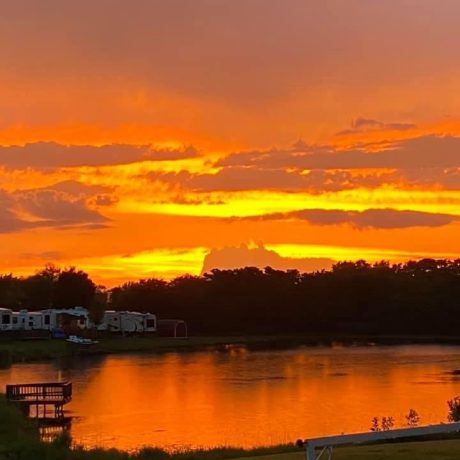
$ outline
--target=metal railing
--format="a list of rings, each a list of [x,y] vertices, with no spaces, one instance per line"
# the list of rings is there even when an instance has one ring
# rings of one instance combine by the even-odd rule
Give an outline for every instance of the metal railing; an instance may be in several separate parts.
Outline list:
[[[420,427],[397,429],[385,431],[371,432],[343,435],[331,436],[308,439],[304,441],[298,441],[306,450],[306,460],[318,460],[325,452],[328,456],[328,460],[332,459],[333,449],[336,446],[356,445],[370,443],[380,441],[427,436],[460,432],[460,422],[432,425]],[[317,457],[315,449],[321,449]]]

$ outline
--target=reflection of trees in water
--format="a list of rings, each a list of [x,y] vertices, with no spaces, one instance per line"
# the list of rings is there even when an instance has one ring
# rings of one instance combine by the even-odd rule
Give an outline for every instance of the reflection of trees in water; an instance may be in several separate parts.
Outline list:
[[[78,374],[84,373],[87,369],[92,371],[101,366],[107,357],[101,354],[89,355],[82,355],[77,352],[73,354],[61,355],[52,363],[59,372],[65,372],[65,380],[72,380],[74,369]],[[73,345],[69,344],[69,348]]]

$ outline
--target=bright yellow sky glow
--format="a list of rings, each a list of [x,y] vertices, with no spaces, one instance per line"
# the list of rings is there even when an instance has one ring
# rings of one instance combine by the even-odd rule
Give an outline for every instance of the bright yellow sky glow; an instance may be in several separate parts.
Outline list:
[[[377,262],[383,260],[390,260],[395,262],[408,260],[421,255],[414,253],[389,249],[362,247],[331,246],[313,245],[299,245],[275,244],[273,245],[266,245],[266,248],[274,251],[284,257],[294,258],[319,257],[331,257],[337,261],[346,260],[356,261],[362,259],[371,262]],[[427,253],[422,256],[437,258],[450,258],[456,255],[448,253]]]
[[[134,280],[142,278],[150,278],[171,279],[186,273],[194,275],[199,275],[201,270],[203,259],[207,252],[206,248],[187,248],[183,249],[166,250],[166,249],[143,252],[127,256],[113,256],[72,260],[72,265],[80,266],[84,266],[92,272],[101,273],[110,285],[130,280]]]
[[[159,213],[189,216],[202,216],[229,218],[234,217],[262,216],[273,213],[280,213],[308,209],[338,209],[358,211],[362,211],[371,207],[379,209],[392,208],[398,210],[409,210],[460,215],[460,192],[454,191],[441,191],[437,192],[418,190],[408,191],[385,187],[381,189],[373,190],[359,189],[334,193],[325,193],[319,196],[301,193],[287,193],[258,191],[254,192],[214,193],[207,195],[212,203],[187,204],[173,203],[147,203],[143,201],[132,201],[128,199],[119,202],[116,207],[117,212],[124,213]],[[194,195],[190,194],[191,201]]]

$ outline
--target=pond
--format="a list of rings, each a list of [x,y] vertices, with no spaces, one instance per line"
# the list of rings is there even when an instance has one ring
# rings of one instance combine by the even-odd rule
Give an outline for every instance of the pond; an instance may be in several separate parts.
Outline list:
[[[447,401],[460,393],[460,376],[453,371],[460,368],[460,346],[411,346],[309,347],[292,350],[251,352],[242,347],[231,347],[225,352],[211,351],[179,354],[149,355],[123,355],[93,358],[81,358],[66,364],[22,364],[0,371],[0,384],[69,380],[73,382],[73,398],[66,411],[73,416],[71,431],[74,441],[87,447],[100,446],[132,450],[145,445],[152,445],[169,449],[189,447],[243,446],[250,447],[292,442],[297,439],[324,435],[368,431],[373,417],[393,417],[397,426],[404,426],[409,409],[414,409],[419,413],[422,424],[445,422],[448,412]]]

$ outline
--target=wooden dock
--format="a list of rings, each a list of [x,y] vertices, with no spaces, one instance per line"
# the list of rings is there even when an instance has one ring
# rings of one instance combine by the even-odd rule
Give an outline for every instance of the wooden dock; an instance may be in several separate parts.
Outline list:
[[[47,419],[49,413],[48,409],[51,408],[51,419],[64,419],[64,405],[71,401],[72,397],[72,382],[53,382],[51,383],[35,383],[6,385],[6,397],[8,401],[15,404],[21,408],[27,416],[43,419]]]

